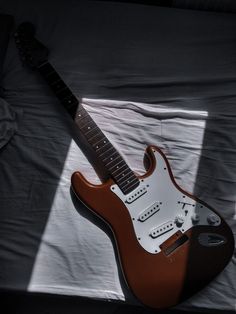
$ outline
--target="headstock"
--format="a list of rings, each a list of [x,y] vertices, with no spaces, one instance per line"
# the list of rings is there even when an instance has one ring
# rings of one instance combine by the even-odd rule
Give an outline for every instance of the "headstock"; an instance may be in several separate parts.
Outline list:
[[[47,59],[49,52],[47,48],[40,42],[34,37],[35,33],[35,29],[33,24],[29,22],[25,22],[21,24],[20,24],[17,29],[14,35],[16,44],[23,64],[26,64],[32,68],[37,68],[43,63],[47,61]]]

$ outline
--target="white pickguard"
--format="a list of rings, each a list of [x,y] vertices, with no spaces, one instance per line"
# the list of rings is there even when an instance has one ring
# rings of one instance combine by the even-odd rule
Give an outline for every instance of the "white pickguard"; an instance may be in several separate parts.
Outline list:
[[[135,190],[125,196],[116,184],[111,186],[111,190],[119,197],[126,206],[132,220],[137,239],[142,247],[149,252],[155,254],[161,252],[160,245],[178,231],[184,232],[195,226],[204,225],[216,226],[220,225],[221,221],[220,217],[212,210],[184,194],[174,185],[169,173],[167,165],[165,160],[161,154],[153,149],[156,160],[156,168],[150,176],[140,180],[140,184]]]

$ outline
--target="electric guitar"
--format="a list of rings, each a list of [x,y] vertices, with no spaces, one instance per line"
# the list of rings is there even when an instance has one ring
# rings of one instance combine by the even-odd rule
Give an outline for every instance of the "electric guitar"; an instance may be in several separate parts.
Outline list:
[[[88,182],[81,172],[72,173],[71,182],[72,188],[77,197],[95,214],[107,223],[113,232],[115,239],[121,266],[127,285],[133,293],[144,305],[157,309],[169,308],[185,300],[203,288],[224,269],[231,257],[234,249],[234,238],[231,230],[220,214],[207,204],[182,189],[176,182],[167,159],[162,151],[154,145],[148,146],[145,152],[144,163],[146,170],[146,175],[137,175],[129,166],[71,91],[48,61],[48,49],[34,37],[35,30],[31,23],[23,23],[18,28],[15,34],[15,40],[23,61],[38,71],[67,110],[94,151],[98,159],[109,174],[109,179],[98,185]]]

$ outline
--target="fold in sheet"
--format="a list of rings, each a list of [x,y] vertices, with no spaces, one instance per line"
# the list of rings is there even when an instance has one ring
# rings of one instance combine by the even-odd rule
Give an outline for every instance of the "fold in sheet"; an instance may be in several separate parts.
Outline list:
[[[14,134],[17,128],[17,116],[15,112],[11,107],[4,99],[0,98],[0,149],[7,144]]]

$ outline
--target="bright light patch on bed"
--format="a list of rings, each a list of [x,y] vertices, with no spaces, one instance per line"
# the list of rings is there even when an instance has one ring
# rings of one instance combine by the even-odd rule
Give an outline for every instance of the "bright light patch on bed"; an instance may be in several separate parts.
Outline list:
[[[113,246],[108,236],[82,213],[85,209],[76,210],[76,206],[72,201],[70,189],[71,174],[75,171],[80,171],[91,183],[101,183],[94,170],[76,143],[72,141],[70,145],[48,218],[35,261],[28,289],[29,291],[48,292],[124,300],[124,296],[121,288]],[[194,185],[198,178],[198,168],[204,165],[201,161],[206,123],[208,116],[207,112],[201,111],[186,110],[160,105],[108,100],[95,100],[85,99],[85,106],[98,125],[104,132],[117,149],[121,151],[131,169],[140,174],[144,173],[143,159],[145,147],[151,144],[158,146],[164,151],[168,158],[177,182],[187,191],[194,192]],[[97,283],[87,279],[91,271],[96,273],[95,279],[100,278],[98,288]],[[92,260],[93,264],[88,267]],[[99,267],[99,272],[95,271]]]
[[[75,171],[80,170],[87,178],[95,183],[99,181],[95,176],[95,172],[74,141],[72,141],[69,148],[60,180],[57,187],[49,215],[35,260],[27,290],[33,292],[56,293],[56,294],[73,295],[96,298],[124,300],[124,296],[120,284],[116,261],[113,248],[109,238],[104,232],[83,214],[84,208],[79,204],[74,204],[72,200],[70,188],[71,174]]]

